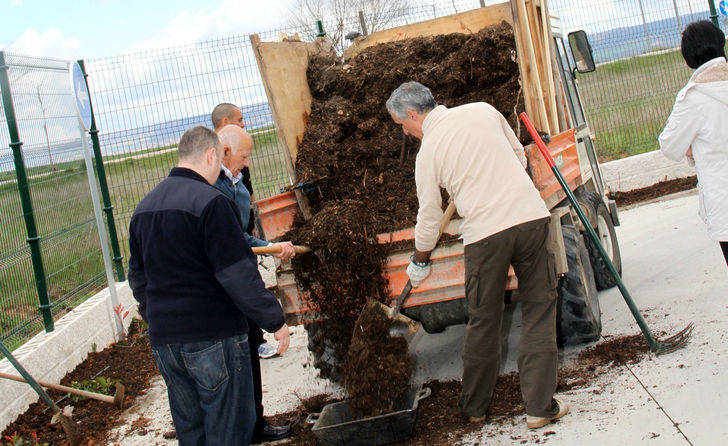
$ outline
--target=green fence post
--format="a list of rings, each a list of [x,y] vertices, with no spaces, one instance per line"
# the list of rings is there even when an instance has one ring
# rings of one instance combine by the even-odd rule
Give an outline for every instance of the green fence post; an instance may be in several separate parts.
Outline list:
[[[6,55],[4,51],[0,51],[0,88],[2,92],[2,98],[9,134],[17,181],[28,236],[26,240],[30,248],[35,280],[40,304],[39,308],[43,317],[46,332],[54,331],[54,326],[47,289],[46,280],[40,245],[40,238],[37,233],[31,196],[21,148],[23,144],[20,140],[10,87],[10,82],[8,72],[9,67],[6,63]]]
[[[719,25],[717,10],[715,6],[714,0],[708,0],[710,11],[710,17],[716,27],[720,28],[720,23]]]
[[[92,147],[94,154],[99,184],[101,191],[103,203],[103,210],[106,216],[110,242],[112,248],[114,265],[116,270],[117,280],[122,281],[126,280],[118,240],[112,206],[102,157],[98,135],[98,130],[96,125],[92,102],[89,93],[89,105],[92,117],[91,126],[89,132],[91,137]],[[85,65],[83,60],[77,60],[78,63],[83,73],[87,89],[88,87],[87,74],[85,70]]]
[[[325,31],[324,31],[322,22],[321,20],[317,20],[316,24],[317,24],[318,33],[317,33],[316,37],[325,37],[326,35]]]

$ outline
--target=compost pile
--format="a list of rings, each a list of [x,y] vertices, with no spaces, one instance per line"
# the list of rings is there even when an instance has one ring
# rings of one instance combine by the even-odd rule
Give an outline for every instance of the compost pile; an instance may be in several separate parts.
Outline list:
[[[477,101],[488,102],[501,112],[515,128],[518,123],[517,116],[523,109],[513,31],[506,22],[473,34],[453,34],[405,40],[369,47],[345,63],[334,56],[315,56],[310,59],[307,76],[313,102],[305,133],[297,153],[296,170],[299,181],[315,184],[318,192],[309,195],[313,217],[306,222],[299,214],[288,237],[296,243],[312,246],[318,254],[296,257],[293,266],[299,288],[310,293],[310,301],[328,321],[308,325],[311,348],[322,376],[335,379],[342,378],[350,395],[368,395],[367,399],[356,406],[365,414],[384,409],[371,406],[377,398],[383,399],[402,391],[411,374],[411,367],[396,367],[411,364],[404,348],[397,360],[390,354],[391,340],[379,339],[381,326],[362,328],[368,346],[383,342],[382,348],[357,347],[362,354],[349,356],[356,364],[343,364],[350,345],[354,324],[368,298],[389,304],[390,296],[382,272],[390,248],[376,243],[376,234],[413,226],[416,220],[417,204],[414,177],[414,166],[418,140],[404,137],[401,128],[392,121],[384,105],[391,92],[404,82],[414,80],[429,87],[438,103],[451,107]],[[382,373],[371,373],[364,370],[378,370]]]

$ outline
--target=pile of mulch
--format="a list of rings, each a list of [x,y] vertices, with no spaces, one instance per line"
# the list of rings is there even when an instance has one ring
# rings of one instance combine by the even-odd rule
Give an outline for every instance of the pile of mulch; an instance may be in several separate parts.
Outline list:
[[[446,445],[458,443],[465,435],[481,429],[483,424],[470,422],[460,414],[457,405],[462,387],[461,382],[457,381],[444,382],[433,381],[425,384],[432,392],[430,396],[420,402],[412,437],[402,444],[413,445]],[[606,369],[639,362],[647,355],[648,346],[642,335],[633,335],[612,338],[592,346],[581,352],[573,363],[560,369],[557,393],[577,388],[586,387],[596,380]],[[517,422],[516,418],[522,415],[525,410],[521,395],[519,376],[516,372],[499,376],[488,413],[487,423],[505,425]],[[273,417],[273,424],[291,423],[295,434],[286,444],[311,446],[319,444],[309,425],[304,422],[309,413],[319,413],[327,403],[337,402],[326,395],[318,395],[302,402],[296,410]]]
[[[654,185],[625,192],[610,192],[610,198],[615,200],[618,206],[625,206],[645,201],[670,194],[695,188],[697,184],[697,176],[692,176],[685,178],[681,178],[659,182]]]
[[[414,226],[418,206],[414,178],[414,165],[418,141],[405,135],[388,114],[385,103],[392,91],[405,81],[415,80],[429,87],[438,103],[451,107],[477,101],[488,102],[501,112],[514,127],[518,126],[518,114],[523,108],[513,30],[506,22],[472,34],[454,34],[404,40],[370,47],[346,62],[331,56],[315,56],[310,60],[307,75],[313,102],[305,133],[297,152],[296,171],[298,180],[317,184],[317,193],[310,196],[313,218],[306,222],[299,214],[287,239],[313,247],[325,260],[320,262],[311,256],[296,256],[293,267],[299,289],[309,293],[310,304],[328,319],[325,330],[317,331],[327,339],[315,342],[314,349],[332,348],[338,370],[321,367],[321,376],[327,378],[345,375],[344,369],[350,372],[344,383],[350,395],[370,395],[359,407],[363,413],[375,413],[382,408],[371,407],[377,396],[388,398],[400,387],[393,387],[400,379],[384,383],[376,389],[380,395],[372,395],[372,383],[350,379],[355,369],[362,378],[366,373],[361,370],[393,369],[407,360],[389,355],[378,358],[374,349],[366,350],[369,355],[349,356],[356,364],[344,365],[355,321],[368,298],[387,303],[390,297],[382,272],[390,247],[376,244],[376,234]],[[364,337],[376,336],[374,327],[363,327]]]
[[[62,379],[60,384],[70,386],[73,381],[79,382],[101,376],[120,381],[126,387],[125,400],[122,408],[96,400],[88,399],[76,402],[66,397],[64,393],[53,390],[46,391],[61,409],[69,405],[73,406],[72,419],[78,423],[83,445],[103,444],[108,433],[119,423],[118,419],[121,413],[132,405],[135,399],[147,389],[150,380],[159,373],[150,350],[146,331],[138,320],[133,320],[129,330],[129,335],[126,340],[116,343],[102,351],[89,353],[88,358]],[[4,430],[2,438],[16,433],[26,439],[31,439],[34,432],[37,436],[39,442],[54,445],[66,444],[66,437],[60,425],[50,426],[52,414],[41,400],[31,405],[28,410]]]
[[[415,359],[408,352],[408,342],[402,337],[389,335],[394,322],[380,306],[362,312],[355,328],[360,334],[354,335],[342,368],[342,377],[343,385],[348,391],[353,413],[357,416],[375,416],[396,410],[395,405],[403,390],[408,387]]]

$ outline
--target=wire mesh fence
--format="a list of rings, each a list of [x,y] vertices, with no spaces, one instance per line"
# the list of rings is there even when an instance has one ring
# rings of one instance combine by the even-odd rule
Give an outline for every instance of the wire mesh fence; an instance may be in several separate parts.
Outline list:
[[[561,18],[564,28],[568,30],[585,29],[588,33],[598,67],[595,72],[578,76],[580,92],[590,126],[596,137],[595,145],[602,161],[617,158],[657,149],[657,138],[665,124],[677,93],[687,82],[692,72],[685,63],[679,51],[681,32],[689,23],[699,20],[709,19],[708,2],[703,0],[642,0],[630,2],[591,1],[588,8],[568,0],[552,0],[551,12]],[[724,17],[720,22],[723,30],[727,29]]]
[[[176,161],[176,145],[183,132],[194,125],[212,126],[210,114],[216,103],[230,102],[238,105],[255,143],[251,171],[256,199],[269,197],[289,182],[282,151],[248,35],[235,35],[173,48],[153,49],[87,61],[86,68],[120,243],[123,259],[128,259],[128,221],[139,200],[166,176]],[[611,0],[591,0],[586,4],[570,0],[551,0],[550,13],[559,17],[564,31],[587,30],[598,65],[596,72],[578,76],[582,100],[591,127],[596,136],[597,151],[604,160],[656,149],[656,139],[668,115],[675,95],[691,75],[678,51],[681,30],[692,21],[709,17],[705,0],[638,0],[617,5]],[[106,283],[82,156],[78,129],[68,85],[67,61],[11,56],[8,67],[33,202],[49,295],[54,316]],[[4,113],[0,117],[0,309],[0,339],[20,340],[39,329],[38,297],[20,199]],[[363,20],[369,31],[428,20],[504,1],[453,0],[436,4],[422,4],[390,14],[377,24],[373,16],[364,12]],[[350,44],[346,34],[363,31],[358,15],[322,22],[323,28],[340,51]],[[315,20],[305,26],[287,26],[258,33],[263,41],[277,41],[283,33],[311,41],[319,32]]]
[[[91,293],[105,285],[105,279],[98,234],[96,227],[83,155],[74,97],[70,89],[68,61],[36,58],[5,53],[4,58],[10,88],[4,95],[5,110],[11,105],[15,119],[9,124],[17,129],[21,157],[13,157],[7,119],[3,111],[0,156],[0,284],[0,339],[13,346],[42,329],[44,324],[39,309],[47,302],[46,326]],[[16,167],[19,162],[25,166],[27,181],[16,177]],[[32,249],[38,249],[39,255],[34,258]],[[36,232],[39,242],[35,242],[32,232]]]

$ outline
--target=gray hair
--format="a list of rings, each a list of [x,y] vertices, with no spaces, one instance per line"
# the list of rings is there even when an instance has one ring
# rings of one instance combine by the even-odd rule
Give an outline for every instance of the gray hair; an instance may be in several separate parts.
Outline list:
[[[178,159],[181,161],[192,161],[199,160],[206,150],[212,147],[216,147],[216,150],[220,150],[220,143],[217,134],[212,130],[203,126],[196,126],[185,131],[178,145]]]
[[[233,113],[237,110],[239,110],[238,106],[230,103],[219,103],[213,110],[211,117],[214,129],[218,130],[221,126],[224,118],[233,119]]]
[[[402,84],[395,90],[392,93],[386,103],[387,110],[393,115],[400,119],[407,120],[407,110],[414,110],[421,114],[427,113],[438,105],[433,96],[429,88],[417,82],[411,81]]]

